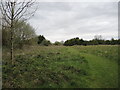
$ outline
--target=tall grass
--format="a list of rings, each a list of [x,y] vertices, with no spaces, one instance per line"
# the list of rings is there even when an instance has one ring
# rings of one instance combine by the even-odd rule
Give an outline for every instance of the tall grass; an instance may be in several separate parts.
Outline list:
[[[10,54],[8,49],[3,49],[3,87],[6,88],[13,88],[17,87],[24,88],[66,88],[64,87],[70,88],[74,88],[76,87],[81,88],[100,87],[117,87],[117,85],[113,83],[117,82],[115,81],[111,81],[113,76],[117,78],[116,73],[117,73],[115,65],[116,67],[116,62],[115,62],[113,67],[109,68],[108,67],[112,64],[112,61],[117,60],[117,46],[74,46],[70,47],[60,46],[27,46],[22,49],[19,49],[14,51],[14,55],[15,65],[11,66],[10,62],[11,62],[9,58]],[[105,78],[101,78],[101,75],[112,73],[112,70],[114,70],[116,74],[110,74],[112,75]],[[107,68],[110,70],[106,73]],[[97,56],[99,60],[96,61]],[[101,67],[104,71],[100,70]],[[105,61],[107,60],[105,59],[111,59],[109,60]],[[105,58],[103,60],[102,56],[103,57]],[[106,65],[106,67],[104,66],[102,65]],[[94,74],[97,73],[99,74]]]

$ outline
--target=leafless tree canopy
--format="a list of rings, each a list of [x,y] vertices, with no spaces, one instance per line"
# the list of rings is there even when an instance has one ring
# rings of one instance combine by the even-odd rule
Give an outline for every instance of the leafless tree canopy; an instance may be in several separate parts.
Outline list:
[[[2,19],[5,25],[6,24],[10,26],[11,24],[11,20],[14,20],[15,22],[15,24],[18,20],[22,19],[23,20],[27,20],[32,17],[37,9],[37,7],[34,7],[34,5],[35,1],[31,0],[30,0],[26,2],[25,1],[21,2],[20,2],[16,0],[6,0],[4,1],[2,0],[0,6],[0,11],[2,15]]]

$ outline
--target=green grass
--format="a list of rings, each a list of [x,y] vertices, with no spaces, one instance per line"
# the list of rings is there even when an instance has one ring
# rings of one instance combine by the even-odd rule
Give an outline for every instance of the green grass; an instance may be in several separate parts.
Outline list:
[[[99,87],[108,88],[112,87],[116,87],[118,83],[118,74],[117,76],[118,72],[117,73],[118,69],[118,65],[117,67],[116,62],[111,62],[105,58],[100,57],[88,54],[83,54],[83,56],[85,56],[89,63],[90,67],[90,71],[88,71],[92,74],[91,75],[89,78],[92,80],[89,80],[90,84],[90,87],[97,87],[95,88]]]
[[[91,45],[92,46],[85,46],[87,47],[83,46],[80,47],[78,46],[73,47],[75,48],[81,52],[86,53],[92,54],[102,57],[104,57],[110,60],[114,60],[114,61],[118,62],[118,45],[93,45],[95,46]]]
[[[74,46],[70,47],[60,46],[50,46],[46,47],[42,46],[34,46],[30,47],[26,47],[22,50],[16,50],[14,53],[15,67],[11,66],[10,55],[10,54],[7,49],[3,49],[3,87],[8,88],[12,87],[29,88],[111,88],[118,87],[118,81],[117,83],[118,77],[117,73],[118,75],[117,69],[118,71],[117,58],[117,46]]]

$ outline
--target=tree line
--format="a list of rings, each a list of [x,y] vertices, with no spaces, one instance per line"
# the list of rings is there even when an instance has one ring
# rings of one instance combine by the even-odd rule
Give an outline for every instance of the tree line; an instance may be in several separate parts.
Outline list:
[[[15,39],[14,37],[14,49],[17,48],[21,48],[19,49],[23,48],[24,45],[38,45],[45,46],[54,45],[58,46],[62,45],[66,46],[81,45],[85,45],[83,46],[90,45],[116,45],[120,44],[120,39],[117,39],[119,40],[113,38],[110,40],[106,40],[102,39],[102,37],[103,36],[99,35],[94,36],[94,39],[90,40],[79,39],[79,37],[74,38],[64,41],[66,42],[62,41],[61,42],[57,41],[53,43],[49,40],[48,40],[42,35],[36,35],[35,30],[29,23],[22,21],[19,22],[22,23],[17,26],[16,27],[14,35]],[[8,47],[8,49],[11,45],[10,44],[10,32],[7,28],[3,28],[2,31],[2,43],[3,47]]]
[[[83,46],[90,45],[116,45],[120,44],[120,39],[116,39],[112,38],[111,40],[106,40],[102,39],[102,36],[100,35],[96,35],[95,34],[94,39],[90,40],[87,40],[79,39],[79,37],[74,38],[64,41],[66,42],[60,41],[62,42],[57,41],[53,43],[52,43],[48,40],[47,42],[44,36],[43,35],[39,35],[38,38],[38,44],[41,45],[46,45],[44,46],[53,45],[62,45],[67,46],[80,45],[85,45]],[[45,40],[46,42],[45,44]]]
[[[106,40],[98,38],[96,38],[92,40],[87,41],[87,40],[80,39],[77,37],[75,38],[73,38],[65,41],[64,44],[66,46],[80,45],[85,45],[83,46],[90,45],[116,45],[120,44],[120,39],[116,40],[113,38],[110,40]]]

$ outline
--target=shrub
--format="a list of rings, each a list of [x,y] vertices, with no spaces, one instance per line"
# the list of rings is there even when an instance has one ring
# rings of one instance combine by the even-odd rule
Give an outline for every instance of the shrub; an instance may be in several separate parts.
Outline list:
[[[43,40],[40,45],[47,46],[51,45],[51,42],[48,40]]]
[[[38,42],[36,43],[41,44],[44,39],[45,41],[45,37],[43,35],[39,35],[38,38]]]
[[[56,45],[62,45],[62,43],[57,41],[53,44]]]

